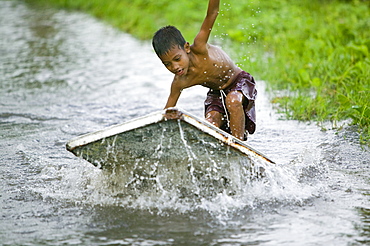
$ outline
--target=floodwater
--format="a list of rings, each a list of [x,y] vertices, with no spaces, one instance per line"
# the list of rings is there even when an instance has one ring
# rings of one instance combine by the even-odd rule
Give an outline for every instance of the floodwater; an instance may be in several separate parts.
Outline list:
[[[231,196],[222,193],[212,198],[185,199],[169,193],[155,194],[139,193],[129,197],[116,196],[108,174],[66,151],[65,143],[74,137],[160,110],[165,103],[171,77],[153,52],[149,42],[141,42],[124,33],[119,32],[84,14],[44,9],[28,5],[21,1],[0,1],[0,164],[1,176],[0,245],[368,245],[370,241],[370,155],[368,150],[358,144],[356,131],[348,127],[338,132],[334,130],[322,131],[317,125],[281,120],[269,102],[264,82],[258,81],[259,96],[257,103],[258,128],[256,134],[250,136],[249,144],[269,156],[278,164],[269,170],[267,179],[248,183],[243,194]],[[206,89],[199,87],[185,91],[179,103],[179,107],[201,117]]]

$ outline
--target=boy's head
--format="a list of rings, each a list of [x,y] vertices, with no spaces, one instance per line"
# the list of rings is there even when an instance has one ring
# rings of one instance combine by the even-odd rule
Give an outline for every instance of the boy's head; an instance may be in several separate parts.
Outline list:
[[[184,49],[186,42],[180,31],[175,27],[173,26],[166,26],[160,29],[154,34],[152,42],[153,47],[157,55],[160,57],[165,54],[170,50],[173,48],[178,47],[182,49]]]

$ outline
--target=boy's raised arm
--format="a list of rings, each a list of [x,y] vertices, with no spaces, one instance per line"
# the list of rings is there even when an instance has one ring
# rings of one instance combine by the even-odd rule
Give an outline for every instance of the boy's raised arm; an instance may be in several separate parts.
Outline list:
[[[209,0],[207,14],[203,22],[200,30],[196,37],[195,36],[193,47],[194,51],[201,53],[203,53],[207,52],[207,48],[206,44],[207,44],[211,31],[218,14],[219,10],[219,6],[220,0]]]

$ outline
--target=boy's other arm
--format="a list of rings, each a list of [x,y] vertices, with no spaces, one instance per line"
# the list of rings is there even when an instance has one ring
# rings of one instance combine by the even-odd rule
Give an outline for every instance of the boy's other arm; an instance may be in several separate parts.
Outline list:
[[[175,80],[174,80],[171,85],[170,95],[169,96],[166,104],[165,109],[171,107],[175,107],[180,96],[182,88],[179,87]]]
[[[209,0],[207,14],[203,22],[200,30],[194,40],[193,48],[195,52],[204,53],[208,52],[207,51],[207,43],[213,26],[216,19],[218,15],[219,10],[219,6],[220,0]]]

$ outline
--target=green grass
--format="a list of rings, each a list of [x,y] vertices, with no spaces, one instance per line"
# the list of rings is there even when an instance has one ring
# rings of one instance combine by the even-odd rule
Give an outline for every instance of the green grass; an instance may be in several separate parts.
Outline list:
[[[370,134],[370,57],[370,2],[357,0],[276,0],[266,1],[258,0],[252,1],[226,0],[221,2],[221,11],[213,30],[211,42],[221,43],[240,66],[258,79],[267,81],[272,95],[280,95],[274,97],[273,102],[279,105],[281,111],[290,119],[321,122],[328,121],[336,122],[347,119],[352,119],[352,124],[358,125],[361,142],[369,144]],[[178,27],[183,33],[186,39],[191,42],[198,31],[206,11],[207,1],[189,0],[183,1],[145,0],[24,0],[31,3],[46,4],[68,9],[84,11],[112,25],[141,39],[150,39],[155,31],[162,26],[170,24]]]

